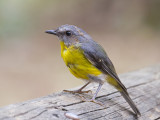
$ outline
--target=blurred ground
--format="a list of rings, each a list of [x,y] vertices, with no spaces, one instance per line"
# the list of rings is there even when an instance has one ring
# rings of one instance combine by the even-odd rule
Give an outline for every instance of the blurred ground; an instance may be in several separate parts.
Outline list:
[[[115,66],[118,73],[122,73],[138,69],[147,66],[159,63],[160,61],[160,53],[159,55],[160,47],[160,18],[159,9],[160,2],[156,0],[151,1],[147,0],[140,0],[130,1],[124,0],[120,1],[112,0],[76,0],[78,1],[70,0],[66,1],[62,0],[50,0],[46,1],[30,0],[25,1],[17,0],[1,0],[0,3],[0,106],[2,106],[38,97],[47,95],[51,93],[77,86],[82,85],[83,81],[77,79],[70,74],[62,60],[60,54],[60,47],[58,39],[54,36],[48,35],[43,32],[48,29],[53,29],[63,24],[72,24],[82,28],[91,35],[94,40],[98,42],[104,47]]]

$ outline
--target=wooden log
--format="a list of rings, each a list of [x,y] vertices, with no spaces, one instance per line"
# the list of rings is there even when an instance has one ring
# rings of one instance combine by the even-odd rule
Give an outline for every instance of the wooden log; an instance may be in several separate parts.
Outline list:
[[[113,88],[109,85],[105,83],[102,88],[98,95],[97,100],[98,101],[104,104],[104,106],[99,105],[91,102],[83,102],[81,96],[83,96],[88,99],[92,98],[92,93],[80,94],[74,94],[62,92],[58,93],[54,93],[50,95],[32,100],[16,104],[9,105],[0,109],[0,120],[67,120],[75,117],[75,120],[110,120],[108,119],[117,120],[123,120],[121,119],[130,120],[156,120],[160,119],[160,65],[156,65],[151,67],[150,67],[120,75],[121,80],[127,88],[130,95],[133,100],[139,109],[142,115],[138,118],[136,118],[132,110],[117,90]],[[97,83],[91,85],[86,89],[90,89],[94,93],[97,87]]]

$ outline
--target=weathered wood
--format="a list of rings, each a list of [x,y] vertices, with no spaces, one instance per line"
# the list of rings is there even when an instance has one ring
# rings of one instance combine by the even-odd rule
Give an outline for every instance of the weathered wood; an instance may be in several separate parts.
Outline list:
[[[15,104],[0,108],[0,120],[63,120],[67,120],[66,116],[67,111],[78,116],[80,120],[110,120],[108,119],[119,120],[123,119],[128,120],[133,120],[137,119],[131,109],[121,95],[113,88],[109,85],[105,83],[102,88],[98,95],[97,100],[103,103],[106,107],[93,103],[89,102],[83,102],[80,97],[82,95],[66,93],[63,92],[49,95],[48,96],[32,100],[21,103]],[[129,94],[141,112],[142,116],[138,118],[140,120],[156,120],[160,119],[160,65],[150,67],[140,70],[120,75],[121,80],[125,85],[128,89]],[[93,84],[86,88],[91,89],[94,93],[98,85]],[[87,94],[83,94],[87,99],[91,98],[93,94],[89,93]]]

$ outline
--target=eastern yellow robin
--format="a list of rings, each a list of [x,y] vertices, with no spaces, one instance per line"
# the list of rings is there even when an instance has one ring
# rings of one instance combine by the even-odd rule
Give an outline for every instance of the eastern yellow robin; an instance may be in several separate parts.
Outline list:
[[[77,27],[73,25],[63,25],[54,30],[47,30],[46,33],[52,34],[57,36],[60,40],[61,50],[61,55],[65,63],[70,71],[75,77],[87,80],[88,81],[84,86],[77,90],[73,91],[64,90],[66,91],[74,93],[79,93],[88,92],[86,91],[82,91],[82,89],[86,87],[89,83],[94,82],[100,83],[99,84],[99,85],[96,91],[96,92],[92,98],[91,101],[95,101],[95,99],[104,82],[108,82],[108,83],[116,88],[121,94],[129,104],[133,110],[136,114],[136,115],[140,115],[140,113],[136,106],[130,97],[125,86],[122,83],[119,78],[111,61],[104,50],[97,42],[93,41],[91,37],[84,31],[80,28]]]

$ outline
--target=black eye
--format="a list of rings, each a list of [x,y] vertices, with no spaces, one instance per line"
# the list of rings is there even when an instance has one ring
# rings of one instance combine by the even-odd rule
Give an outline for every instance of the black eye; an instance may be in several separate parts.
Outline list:
[[[70,31],[66,31],[66,35],[69,36],[73,35],[72,34]]]

